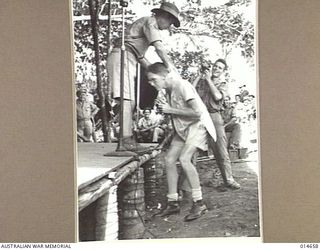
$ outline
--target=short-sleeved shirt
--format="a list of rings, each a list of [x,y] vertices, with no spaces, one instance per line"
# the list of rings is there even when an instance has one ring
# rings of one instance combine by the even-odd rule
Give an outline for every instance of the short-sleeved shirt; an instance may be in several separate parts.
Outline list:
[[[215,85],[217,88],[221,93],[223,97],[221,100],[217,101],[216,102],[212,96],[207,80],[203,79],[200,79],[196,87],[196,89],[199,95],[206,106],[210,114],[218,111],[222,111],[224,109],[223,105],[223,101],[225,96],[228,96],[228,90],[226,82],[222,81],[215,83]]]
[[[77,121],[78,120],[88,120],[92,118],[93,113],[97,110],[97,106],[94,104],[88,101],[85,101],[83,102],[79,100],[76,101]]]
[[[140,57],[144,55],[150,45],[156,41],[157,41],[161,40],[160,33],[160,31],[155,17],[143,17],[130,24],[127,28],[125,32],[125,44],[129,45],[135,48],[135,50],[139,53]]]
[[[193,99],[196,101],[201,113],[200,121],[202,125],[203,125],[210,135],[215,141],[216,135],[215,129],[209,114],[204,104],[201,100],[194,87],[187,81],[173,75],[172,76],[168,76],[167,81],[173,81],[173,87],[169,96],[169,101],[172,108],[181,109],[190,108],[187,102]],[[174,127],[176,132],[182,139],[186,140],[188,132],[189,127],[198,121],[191,118],[185,116],[181,116],[172,114],[172,118]]]

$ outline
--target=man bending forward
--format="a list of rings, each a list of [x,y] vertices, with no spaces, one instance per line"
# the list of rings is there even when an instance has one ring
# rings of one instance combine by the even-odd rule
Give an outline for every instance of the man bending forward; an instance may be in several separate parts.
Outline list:
[[[176,131],[166,157],[166,165],[168,188],[167,198],[168,198],[167,206],[160,215],[165,216],[181,212],[178,200],[178,175],[176,163],[179,160],[191,187],[193,205],[188,215],[185,216],[185,221],[190,221],[198,218],[208,210],[203,202],[198,172],[191,161],[193,155],[198,148],[206,151],[207,143],[207,138],[208,132],[215,141],[216,137],[214,126],[204,105],[193,86],[188,82],[180,78],[177,74],[173,72],[169,74],[168,70],[163,63],[156,63],[149,66],[147,72],[148,82],[159,91],[164,88],[168,94],[169,102],[158,102],[159,109],[164,113],[172,115],[173,125]]]

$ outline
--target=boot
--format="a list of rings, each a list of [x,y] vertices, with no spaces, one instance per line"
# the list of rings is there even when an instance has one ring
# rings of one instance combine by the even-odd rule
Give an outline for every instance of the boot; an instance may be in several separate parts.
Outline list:
[[[180,213],[180,206],[178,201],[168,201],[167,203],[167,207],[162,211],[160,211],[162,212],[158,215],[162,217],[168,216],[174,214]]]
[[[234,190],[239,189],[241,188],[240,184],[234,180],[230,181],[227,181],[225,185],[227,188],[232,189]]]
[[[203,215],[203,214],[207,212],[207,208],[205,204],[204,204],[202,200],[199,200],[195,202],[194,201],[192,207],[188,215],[186,217],[185,215],[184,221],[191,221],[197,219]]]

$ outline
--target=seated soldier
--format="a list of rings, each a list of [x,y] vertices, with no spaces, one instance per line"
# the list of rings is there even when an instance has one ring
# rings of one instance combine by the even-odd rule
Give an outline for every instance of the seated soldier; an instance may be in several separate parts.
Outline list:
[[[170,117],[171,116],[161,113],[158,109],[156,104],[154,109],[155,115],[155,119],[156,119],[158,123],[158,127],[162,129],[163,130],[163,134],[161,134],[159,139],[158,142],[161,142],[173,129]]]
[[[231,104],[230,97],[226,95],[224,102],[224,109],[221,113],[224,123],[225,132],[226,132],[228,139],[228,149],[237,149],[240,147],[241,129],[240,125],[237,120],[237,116],[235,110],[232,106]]]
[[[136,131],[136,132],[138,136],[138,140],[141,142],[158,142],[160,136],[163,135],[164,131],[159,127],[159,123],[156,119],[152,119],[151,114],[151,110],[150,108],[146,108],[143,112],[144,117],[141,118],[138,123],[138,127]]]
[[[119,119],[119,114],[115,115],[111,118],[111,120],[110,135],[112,143],[113,142],[117,142],[119,137],[120,128]]]

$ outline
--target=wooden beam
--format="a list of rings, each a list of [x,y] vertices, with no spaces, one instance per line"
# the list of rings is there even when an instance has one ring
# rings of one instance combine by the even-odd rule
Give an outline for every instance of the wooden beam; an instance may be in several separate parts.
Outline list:
[[[122,181],[129,175],[146,162],[152,158],[160,154],[161,150],[153,150],[150,154],[146,154],[139,156],[139,160],[130,162],[119,170],[118,170],[116,174],[112,180],[107,176],[93,183],[88,186],[83,188],[78,191],[78,202],[79,212],[90,204],[97,200],[99,198],[106,194],[111,187],[118,184]]]

